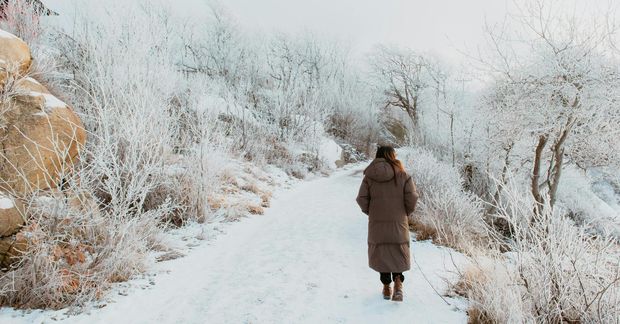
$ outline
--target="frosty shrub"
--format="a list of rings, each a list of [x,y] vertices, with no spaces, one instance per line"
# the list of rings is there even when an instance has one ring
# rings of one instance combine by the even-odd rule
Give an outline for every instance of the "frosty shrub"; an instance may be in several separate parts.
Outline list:
[[[64,181],[59,188],[40,191],[19,198],[27,203],[27,222],[21,235],[28,243],[17,263],[8,271],[0,273],[0,305],[9,305],[25,308],[60,308],[79,305],[100,297],[110,283],[127,280],[147,269],[151,259],[149,251],[167,249],[162,243],[162,233],[169,224],[179,225],[188,220],[204,220],[207,215],[205,196],[218,185],[217,171],[225,157],[226,143],[214,141],[221,136],[209,130],[216,129],[213,115],[199,112],[196,107],[206,93],[201,83],[192,83],[178,70],[173,44],[177,40],[167,24],[165,15],[153,8],[142,7],[102,16],[78,15],[75,20],[75,29],[70,36],[62,32],[46,31],[41,40],[54,49],[47,52],[55,62],[53,80],[64,95],[63,99],[72,106],[84,122],[88,135],[87,143],[73,172],[59,177]],[[179,101],[187,113],[178,114]]]
[[[210,21],[205,27],[205,32],[189,40],[186,46],[190,51],[183,59],[183,67],[191,73],[208,77],[212,84],[218,84],[217,94],[223,101],[219,110],[219,117],[232,144],[231,148],[247,160],[258,164],[269,163],[284,168],[289,174],[302,177],[308,172],[318,172],[324,168],[318,154],[326,132],[343,141],[354,143],[356,147],[364,147],[374,140],[376,131],[371,105],[366,98],[363,84],[355,73],[346,52],[336,43],[323,40],[307,33],[294,35],[280,34],[263,36],[259,42],[252,40],[239,26],[233,17],[220,7],[212,6]]]
[[[423,149],[407,148],[399,151],[399,158],[404,164],[406,169],[414,178],[420,196],[417,209],[413,217],[413,225],[415,230],[427,234],[421,236],[430,236],[438,243],[464,251],[470,251],[475,247],[484,246],[488,240],[488,228],[483,218],[483,211],[482,204],[473,194],[466,192],[463,188],[463,180],[458,171],[449,164],[438,160],[430,152]]]
[[[470,306],[468,310],[469,319],[469,323],[528,323],[524,309],[524,304],[521,299],[521,292],[514,288],[515,282],[519,280],[518,274],[513,271],[513,266],[506,263],[498,256],[483,255],[478,255],[472,264],[465,268],[458,283],[453,287],[456,293],[468,297],[470,301]]]
[[[236,185],[231,182],[238,177],[225,174],[247,172],[238,166],[247,162],[254,166],[275,165],[300,179],[312,172],[326,172],[328,167],[321,154],[330,130],[343,131],[333,136],[365,153],[379,132],[374,111],[364,83],[356,73],[345,50],[337,43],[324,41],[310,35],[267,35],[258,40],[247,37],[225,10],[214,5],[212,15],[199,22],[182,21],[172,16],[167,8],[146,1],[130,2],[116,0],[111,12],[109,3],[79,2],[69,27],[51,27],[36,14],[36,8],[18,9],[28,1],[12,0],[3,26],[32,43],[35,77],[77,112],[89,137],[72,172],[62,176],[62,185],[18,198],[28,204],[24,234],[29,246],[13,267],[0,274],[0,304],[21,307],[43,307],[58,308],[84,304],[101,296],[110,283],[129,279],[147,268],[152,258],[150,251],[167,249],[161,238],[168,227],[225,215],[224,220],[235,220],[247,214],[261,214],[269,202],[268,191],[246,183]],[[247,196],[240,205],[229,197],[235,195]]]
[[[43,32],[40,20],[40,14],[50,14],[51,12],[34,4],[33,1],[25,0],[4,0],[4,19],[0,19],[0,28],[8,31],[30,44],[37,42]]]
[[[505,201],[498,209],[499,215],[507,220],[513,231],[512,239],[501,241],[509,252],[488,252],[487,256],[474,258],[473,272],[480,275],[463,275],[462,282],[466,294],[472,302],[472,322],[509,323],[539,322],[544,323],[613,323],[620,317],[620,250],[610,236],[591,236],[584,227],[577,226],[562,210],[547,208],[545,213],[533,213],[534,200],[511,188],[504,188]]]
[[[149,262],[146,256],[148,251],[158,247],[160,230],[152,220],[157,218],[164,209],[131,218],[120,215],[114,215],[100,209],[88,188],[80,188],[76,179],[70,181],[65,189],[41,192],[31,197],[28,203],[27,222],[20,235],[24,236],[28,243],[19,260],[10,271],[0,274],[0,305],[9,305],[21,308],[51,308],[56,309],[82,305],[86,302],[100,298],[111,283],[126,280],[147,269]]]
[[[329,115],[325,123],[327,133],[349,146],[349,158],[353,160],[355,155],[370,156],[371,152],[372,144],[379,141],[380,126],[379,121],[379,111],[375,109],[376,105],[372,101],[372,93],[366,91],[366,85],[362,80],[360,76],[354,75],[343,75],[344,82],[340,82],[333,87],[334,95],[334,109]],[[352,147],[355,151],[350,150]]]
[[[197,144],[185,146],[191,149],[176,165],[168,170],[181,180],[172,184],[173,193],[179,194],[179,200],[185,209],[176,217],[182,223],[189,219],[201,222],[206,220],[210,212],[207,207],[207,199],[219,190],[224,180],[222,175],[228,164],[235,163],[229,156],[230,145],[217,130],[219,126],[217,120],[212,116],[203,112],[197,112],[198,122],[192,132],[200,139]]]

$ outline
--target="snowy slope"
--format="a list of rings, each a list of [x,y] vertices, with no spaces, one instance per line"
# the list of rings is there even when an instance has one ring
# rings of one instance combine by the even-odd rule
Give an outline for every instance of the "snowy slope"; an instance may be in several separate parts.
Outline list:
[[[291,190],[280,190],[265,215],[251,217],[225,227],[225,232],[197,247],[187,257],[159,264],[158,272],[148,289],[134,289],[120,295],[114,294],[114,301],[101,308],[92,310],[89,314],[67,317],[65,312],[37,311],[27,314],[5,309],[0,311],[0,323],[313,323],[466,323],[465,300],[447,299],[449,306],[435,293],[414,263],[411,271],[405,273],[405,302],[399,303],[382,300],[378,274],[367,267],[366,246],[367,220],[354,201],[361,178],[362,165],[342,169],[329,177],[296,184]],[[427,242],[413,242],[412,254],[436,290],[444,291],[446,286],[443,278],[454,279],[452,259],[461,262],[462,256],[451,250],[437,247]]]

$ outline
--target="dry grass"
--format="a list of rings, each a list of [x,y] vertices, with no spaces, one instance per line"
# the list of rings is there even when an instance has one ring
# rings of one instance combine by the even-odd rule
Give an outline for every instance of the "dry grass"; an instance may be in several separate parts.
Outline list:
[[[470,265],[462,272],[458,282],[452,286],[452,291],[458,295],[467,298],[472,292],[475,286],[478,286],[484,283],[488,282],[487,276],[480,267]],[[495,324],[497,323],[480,305],[475,302],[471,302],[467,311],[469,324]]]
[[[27,237],[27,247],[11,270],[0,275],[0,305],[22,308],[46,308],[59,309],[69,305],[78,306],[101,297],[113,282],[125,281],[147,268],[146,252],[158,244],[157,235],[160,231],[157,219],[146,216],[130,219],[119,217],[113,217],[99,210],[96,204],[84,203],[77,209],[75,202],[60,198],[51,193],[41,193],[33,197],[27,210],[28,220],[24,230],[19,234]]]
[[[262,215],[264,214],[264,210],[261,206],[255,205],[251,205],[247,207],[250,214],[255,215]]]
[[[214,194],[207,197],[207,202],[211,210],[218,210],[224,207],[225,202],[225,198],[224,197],[219,195]]]
[[[522,323],[529,322],[530,318],[524,312],[525,304],[521,298],[514,271],[509,267],[500,259],[483,256],[478,256],[474,263],[471,264],[462,272],[458,282],[452,288],[453,292],[469,299],[470,303],[468,311],[469,319],[469,323]],[[493,290],[493,294],[488,292]]]
[[[244,185],[240,188],[241,190],[253,193],[257,195],[260,195],[262,191],[257,185],[256,183],[250,183]]]
[[[426,224],[418,220],[410,220],[409,224],[410,230],[416,234],[416,240],[420,241],[429,240],[436,240],[438,237],[438,233],[435,227],[431,225]]]
[[[469,306],[471,307],[467,310],[468,318],[468,324],[497,324],[499,323],[495,321],[490,317],[484,313],[484,311],[479,308],[475,306]]]
[[[161,262],[168,261],[180,258],[185,256],[186,255],[178,251],[169,251],[157,257],[156,260],[157,262]]]
[[[260,195],[261,201],[261,206],[266,208],[270,207],[270,202],[272,197],[272,193],[271,192],[265,191]]]

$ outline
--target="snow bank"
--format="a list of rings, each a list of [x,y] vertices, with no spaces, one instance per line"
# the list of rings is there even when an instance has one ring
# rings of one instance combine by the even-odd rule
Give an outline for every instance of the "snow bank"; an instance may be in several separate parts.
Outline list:
[[[43,93],[34,91],[30,91],[28,95],[35,97],[43,97],[44,101],[44,105],[46,110],[52,110],[56,108],[64,108],[68,106],[65,103],[54,96],[50,94]]]
[[[558,190],[558,199],[560,203],[574,214],[574,218],[584,225],[602,233],[609,233],[613,235],[617,238],[620,238],[620,216],[614,191],[609,183],[601,181],[597,182],[596,191],[593,185],[593,179],[579,170],[572,166],[568,166],[564,171]],[[594,176],[597,175],[595,171]]]
[[[5,196],[0,195],[0,209],[10,209],[14,207],[14,205],[13,200]]]
[[[10,33],[0,29],[0,38],[8,38],[15,39],[18,38],[14,35]]]
[[[328,138],[323,138],[319,150],[319,157],[331,168],[336,168],[341,166],[343,149],[332,139]]]

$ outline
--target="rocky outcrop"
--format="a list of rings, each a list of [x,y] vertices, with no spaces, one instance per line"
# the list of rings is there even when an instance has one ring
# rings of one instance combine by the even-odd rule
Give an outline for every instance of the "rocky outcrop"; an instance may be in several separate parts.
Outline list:
[[[17,37],[7,32],[0,29],[0,69],[4,70],[5,78],[6,76],[6,71],[13,73],[25,74],[28,70],[32,62],[31,54],[29,48],[26,43]]]
[[[24,209],[22,204],[17,198],[25,197],[39,190],[52,189],[58,187],[62,181],[61,177],[71,171],[86,140],[86,134],[81,120],[69,106],[50,93],[46,87],[36,80],[27,76],[32,60],[29,49],[23,41],[9,33],[0,30],[0,267],[6,267],[14,256],[25,248],[27,241],[19,230],[24,223]]]
[[[24,222],[23,216],[24,208],[23,204],[19,201],[6,195],[0,193],[0,237],[4,237],[12,235],[17,233],[21,227]]]
[[[28,193],[36,190],[56,187],[60,180],[60,176],[72,168],[77,157],[80,147],[84,145],[86,136],[82,123],[76,114],[66,104],[55,97],[33,79],[27,79],[19,83],[14,90],[15,94],[4,103],[4,112],[3,119],[7,126],[4,130],[0,131],[2,140],[3,156],[0,162],[0,177],[3,181],[6,190],[12,189],[22,193]]]
[[[16,191],[20,193],[28,193],[41,189],[53,188],[58,184],[60,176],[73,166],[80,149],[85,143],[86,135],[83,125],[78,117],[69,106],[50,93],[46,88],[35,79],[24,76],[31,62],[30,52],[19,39],[4,31],[0,31],[0,35],[10,35],[0,37],[0,62],[5,62],[0,68],[0,72],[8,81],[0,85],[0,111],[2,115],[0,119],[0,142],[2,149],[0,161],[0,187],[6,191]],[[20,66],[19,70],[12,70],[11,67]]]
[[[24,235],[19,233],[24,223],[24,207],[21,202],[7,195],[0,193],[0,270],[8,268],[13,262],[18,255],[27,248],[27,241]]]
[[[9,268],[15,261],[17,257],[27,250],[28,246],[28,241],[25,233],[20,232],[16,234],[11,236],[0,238],[0,270],[5,270]]]

